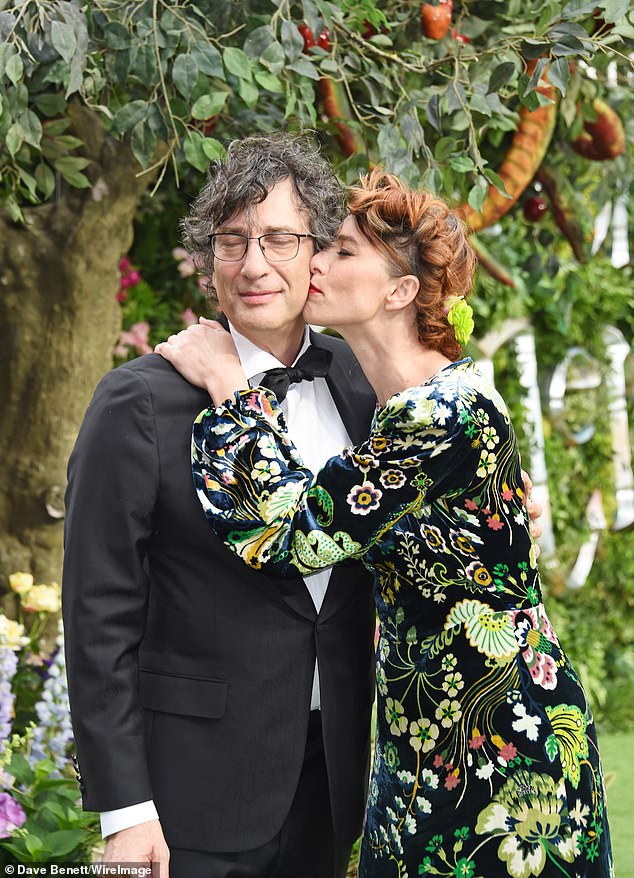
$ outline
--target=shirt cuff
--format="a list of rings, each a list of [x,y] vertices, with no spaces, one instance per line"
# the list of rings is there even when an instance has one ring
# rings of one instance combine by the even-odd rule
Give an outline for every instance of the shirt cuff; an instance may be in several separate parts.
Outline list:
[[[159,819],[158,813],[153,800],[148,801],[125,807],[100,813],[100,817],[102,837],[104,838],[117,832],[149,821]]]

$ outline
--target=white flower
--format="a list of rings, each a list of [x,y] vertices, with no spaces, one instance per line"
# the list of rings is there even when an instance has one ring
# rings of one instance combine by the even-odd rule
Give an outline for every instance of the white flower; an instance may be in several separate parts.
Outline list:
[[[405,828],[407,832],[411,835],[415,835],[417,827],[415,819],[408,811],[405,815]]]
[[[488,761],[484,765],[477,769],[476,770],[476,776],[481,779],[490,779],[494,771],[494,766],[492,762]]]
[[[440,720],[442,727],[449,728],[460,719],[462,715],[461,704],[458,700],[443,699],[436,709],[435,714],[436,719]]]
[[[482,450],[480,458],[480,463],[476,473],[478,477],[482,478],[494,472],[497,462],[496,454],[493,452]]]
[[[264,482],[270,479],[272,481],[278,481],[281,470],[279,463],[277,461],[261,460],[262,461],[257,461],[250,475],[250,479],[257,481]]]
[[[415,801],[416,806],[420,813],[427,814],[431,813],[432,809],[431,804],[429,800],[423,797],[417,797]]]
[[[512,728],[518,732],[525,732],[529,741],[537,741],[538,737],[538,729],[542,721],[540,717],[529,715],[524,704],[516,703],[513,708],[513,713],[519,718],[512,723]]]
[[[590,810],[589,806],[581,802],[581,799],[577,798],[574,808],[569,813],[570,818],[584,828],[587,824],[587,819],[590,814]]]
[[[441,425],[445,424],[447,419],[451,416],[451,410],[447,405],[437,403],[434,412],[434,420]]]
[[[385,713],[387,721],[390,723],[390,731],[394,736],[399,736],[407,730],[408,721],[404,715],[404,708],[400,702],[390,697],[386,699]]]
[[[437,774],[430,769],[424,768],[421,772],[421,783],[430,789],[437,789],[439,784],[439,778]]]

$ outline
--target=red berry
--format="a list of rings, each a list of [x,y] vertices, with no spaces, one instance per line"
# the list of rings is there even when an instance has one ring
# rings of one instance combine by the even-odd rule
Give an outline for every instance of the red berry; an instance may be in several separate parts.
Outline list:
[[[526,220],[530,222],[539,222],[548,209],[548,205],[545,199],[539,196],[535,196],[525,199],[523,207],[523,213]]]
[[[320,33],[317,39],[317,45],[326,51],[330,51],[330,36],[329,29],[325,26]]]
[[[304,23],[298,27],[298,29],[303,38],[304,42],[304,53],[308,53],[311,48],[316,45],[316,44],[313,32],[308,26],[308,25]]]
[[[421,7],[421,23],[423,34],[430,39],[439,40],[444,38],[448,32],[452,16],[452,3],[446,2],[436,6],[429,3],[423,3]]]
[[[467,36],[459,32],[455,28],[451,30],[451,38],[455,41],[459,42],[466,45],[471,43],[471,39]]]

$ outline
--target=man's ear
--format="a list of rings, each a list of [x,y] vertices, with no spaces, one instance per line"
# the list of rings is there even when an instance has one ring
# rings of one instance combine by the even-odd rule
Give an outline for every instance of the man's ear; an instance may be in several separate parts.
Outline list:
[[[386,310],[400,310],[405,308],[413,302],[418,292],[420,284],[418,279],[412,275],[406,275],[395,279],[395,283],[394,287],[387,295],[385,301]]]

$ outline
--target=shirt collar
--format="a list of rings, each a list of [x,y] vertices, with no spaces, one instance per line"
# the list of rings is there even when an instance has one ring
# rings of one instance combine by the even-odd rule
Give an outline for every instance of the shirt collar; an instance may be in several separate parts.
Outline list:
[[[228,321],[229,329],[248,381],[257,376],[261,376],[263,372],[273,368],[285,367],[285,365],[272,354],[260,348],[242,334]],[[294,365],[310,345],[309,327],[306,325],[303,341],[297,356],[292,365]]]

